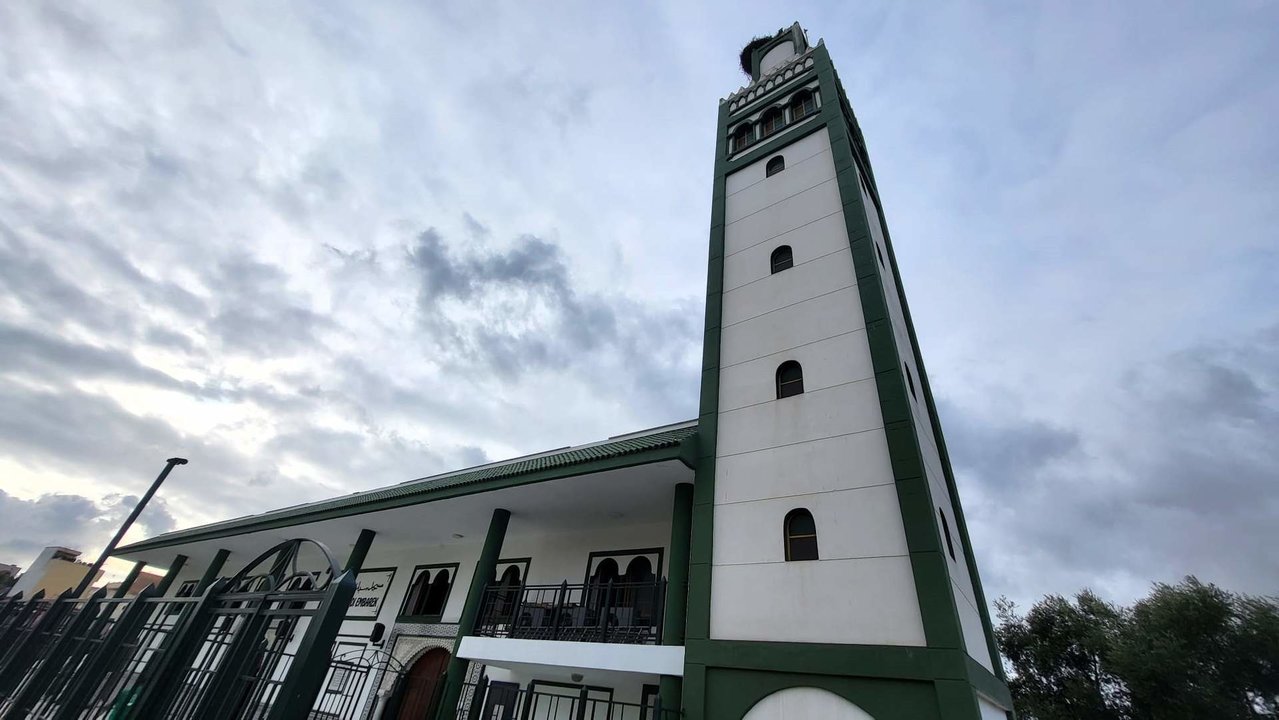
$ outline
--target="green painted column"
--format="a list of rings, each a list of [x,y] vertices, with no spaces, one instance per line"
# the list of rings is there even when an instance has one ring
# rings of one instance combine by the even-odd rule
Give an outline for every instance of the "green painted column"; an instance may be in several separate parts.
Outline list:
[[[147,564],[145,561],[139,561],[134,564],[130,571],[122,581],[120,585],[111,597],[118,599],[126,597],[130,588],[136,581]]]
[[[170,565],[164,576],[156,587],[156,596],[161,597],[167,594],[172,585],[183,569],[188,559],[187,555],[177,554]]]
[[[483,546],[475,567],[465,604],[460,618],[456,643],[445,676],[445,684],[436,715],[437,720],[454,720],[457,703],[461,696],[470,662],[457,656],[463,637],[473,633],[478,616],[483,595],[490,578],[494,576],[510,517],[510,511],[498,508],[494,510]]]
[[[675,488],[669,549],[670,558],[662,637],[662,645],[684,645],[685,637],[693,497],[694,486],[690,483],[679,483]],[[682,688],[682,677],[662,675],[659,682],[659,695],[663,709],[678,710],[681,704]]]

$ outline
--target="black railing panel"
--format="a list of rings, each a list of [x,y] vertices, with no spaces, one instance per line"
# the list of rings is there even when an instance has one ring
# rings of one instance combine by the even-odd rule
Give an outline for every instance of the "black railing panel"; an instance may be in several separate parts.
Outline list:
[[[618,720],[680,720],[683,715],[679,708],[663,708],[658,697],[654,696],[648,704],[613,701],[611,689],[590,687],[571,688],[563,687],[543,690],[524,688],[511,683],[491,682],[482,676],[478,683],[465,685],[461,702],[452,717],[458,720]]]
[[[490,585],[485,589],[475,634],[479,636],[588,642],[654,644],[660,642],[667,583],[665,579],[645,582],[623,582],[547,585]]]

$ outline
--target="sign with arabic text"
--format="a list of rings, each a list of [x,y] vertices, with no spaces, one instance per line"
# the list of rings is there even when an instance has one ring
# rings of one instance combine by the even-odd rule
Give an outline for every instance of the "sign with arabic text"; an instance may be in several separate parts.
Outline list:
[[[345,619],[356,620],[375,620],[391,584],[395,573],[395,568],[368,568],[360,571],[357,576],[357,588],[352,598]]]

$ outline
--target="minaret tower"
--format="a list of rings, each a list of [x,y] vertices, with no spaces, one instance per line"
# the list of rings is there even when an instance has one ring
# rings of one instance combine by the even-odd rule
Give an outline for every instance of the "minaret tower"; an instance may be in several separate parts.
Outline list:
[[[747,45],[741,59],[753,82],[720,102],[712,214],[702,383],[683,698],[689,720],[1003,718],[1011,706],[951,467],[908,309],[864,140],[824,44],[811,45],[797,24]]]

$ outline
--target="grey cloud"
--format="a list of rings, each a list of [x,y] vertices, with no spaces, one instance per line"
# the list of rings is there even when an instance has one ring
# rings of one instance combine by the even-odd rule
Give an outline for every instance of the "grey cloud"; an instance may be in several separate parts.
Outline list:
[[[104,540],[119,527],[139,498],[135,496],[111,495],[96,499],[74,494],[46,494],[30,500],[19,498],[0,490],[0,528],[4,528],[0,541],[0,562],[16,563],[26,568],[42,548],[55,545],[66,546],[88,553],[100,550]],[[163,498],[157,497],[150,502],[136,523],[147,534],[158,534],[172,528],[175,523]]]
[[[286,287],[288,276],[281,268],[240,255],[234,255],[221,262],[209,278],[209,283],[217,290],[221,305],[205,326],[225,347],[262,356],[278,356],[306,350],[316,350],[321,343],[320,332],[334,328],[332,319],[314,312],[300,300],[291,297]]]
[[[1098,395],[1109,398],[1115,414],[1105,425],[1054,429],[1023,417],[980,420],[954,404],[945,408],[949,444],[963,488],[973,488],[975,496],[965,496],[978,551],[1000,590],[1027,601],[1044,592],[1065,592],[1087,585],[1124,599],[1140,593],[1152,581],[1170,581],[1190,573],[1245,592],[1270,593],[1279,568],[1271,550],[1279,541],[1279,498],[1272,492],[1279,474],[1279,350],[1279,334],[1274,327],[1227,344],[1197,348],[1132,368],[1115,388],[1098,388]]]
[[[521,236],[510,250],[468,254],[455,249],[433,228],[419,234],[407,257],[420,280],[418,303],[420,321],[442,356],[455,367],[469,366],[514,379],[528,371],[554,367],[571,369],[592,386],[622,393],[647,412],[660,407],[669,416],[673,409],[688,417],[695,412],[697,370],[696,346],[701,327],[701,309],[686,301],[666,307],[645,305],[622,296],[606,296],[580,292],[573,283],[564,255],[556,245],[531,235]],[[461,323],[449,319],[449,302],[482,311],[486,317]]]
[[[968,414],[946,401],[938,401],[938,411],[941,416],[951,458],[956,468],[972,472],[988,483],[1003,488],[1014,488],[1024,479],[1032,477],[1045,466],[1080,450],[1080,439],[1077,432],[1052,426],[1042,421],[1022,418],[1019,422],[1005,425],[990,424]]]
[[[164,373],[144,365],[128,353],[82,344],[44,335],[0,322],[0,345],[5,349],[0,355],[0,373],[18,372],[43,378],[70,375],[81,377],[107,377],[173,389],[195,390],[198,386],[192,383],[184,383]]]
[[[456,257],[451,254],[439,232],[432,228],[421,233],[408,255],[411,264],[420,271],[423,280],[420,299],[424,312],[432,310],[435,302],[446,297],[469,301],[476,293],[490,289],[516,285],[552,295],[563,301],[572,299],[573,293],[569,285],[567,269],[558,247],[532,236],[522,236],[516,246],[507,252],[471,257]]]

